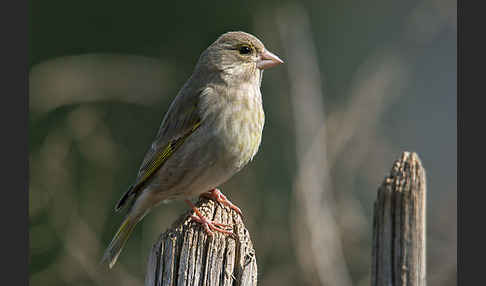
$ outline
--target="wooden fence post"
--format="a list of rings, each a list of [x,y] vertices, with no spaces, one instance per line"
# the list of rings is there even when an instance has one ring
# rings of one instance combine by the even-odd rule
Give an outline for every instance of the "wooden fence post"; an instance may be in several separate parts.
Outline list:
[[[149,256],[145,280],[145,286],[160,286],[205,285],[234,285],[253,286],[257,284],[257,267],[256,258],[248,230],[245,227],[240,216],[235,212],[211,200],[201,198],[196,205],[205,216],[215,221],[230,225],[238,239],[218,233],[211,237],[207,235],[199,223],[191,222],[189,217],[193,211],[188,212],[175,221],[171,228],[161,235],[158,240],[153,246]]]
[[[377,286],[426,286],[426,239],[425,235],[426,227],[426,180],[425,173],[417,153],[403,152],[401,158],[394,163],[390,176],[386,177],[384,181],[378,190],[378,194],[374,206],[371,286]]]

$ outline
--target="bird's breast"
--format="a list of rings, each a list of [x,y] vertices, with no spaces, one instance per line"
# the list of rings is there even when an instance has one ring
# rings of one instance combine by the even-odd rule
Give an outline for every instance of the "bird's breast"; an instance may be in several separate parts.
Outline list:
[[[226,104],[221,108],[216,116],[214,132],[220,143],[221,156],[228,168],[240,169],[250,161],[258,151],[261,141],[264,122],[264,115],[260,91],[258,89],[234,94],[226,99]]]

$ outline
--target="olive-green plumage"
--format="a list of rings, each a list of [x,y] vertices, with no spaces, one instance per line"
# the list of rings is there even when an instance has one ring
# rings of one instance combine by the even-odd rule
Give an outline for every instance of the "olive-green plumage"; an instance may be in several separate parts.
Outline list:
[[[114,265],[123,247],[135,225],[155,206],[164,200],[183,199],[197,196],[222,184],[246,165],[258,151],[261,140],[264,123],[264,115],[260,90],[263,70],[283,62],[278,57],[267,51],[261,41],[248,33],[240,32],[230,32],[222,35],[202,53],[191,76],[174,99],[163,119],[159,130],[142,163],[135,182],[124,195],[114,209],[118,210],[130,202],[127,216],[107,249],[102,260],[109,263],[110,269]]]

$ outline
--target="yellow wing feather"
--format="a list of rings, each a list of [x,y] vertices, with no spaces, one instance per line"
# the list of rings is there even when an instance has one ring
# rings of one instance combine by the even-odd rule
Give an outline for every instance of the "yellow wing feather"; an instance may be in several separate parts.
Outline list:
[[[201,122],[199,120],[188,133],[181,137],[173,140],[164,148],[162,152],[160,152],[152,161],[148,162],[147,167],[142,169],[145,169],[143,174],[135,185],[134,189],[135,189],[145,182],[170,156],[176,150],[180,147],[187,137],[188,137],[200,126]]]
[[[169,141],[167,145],[158,152],[154,153],[146,163],[142,167],[140,170],[140,173],[135,184],[132,185],[115,206],[115,211],[117,211],[124,206],[128,198],[137,193],[141,186],[160,168],[163,164],[183,143],[193,132],[197,130],[201,124],[201,120],[197,120],[191,129],[187,133],[180,137]]]

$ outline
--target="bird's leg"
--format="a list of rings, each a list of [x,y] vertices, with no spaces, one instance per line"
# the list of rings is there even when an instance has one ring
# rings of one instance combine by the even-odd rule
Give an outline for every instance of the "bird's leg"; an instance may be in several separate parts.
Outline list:
[[[228,227],[228,225],[216,222],[214,222],[206,218],[196,207],[190,200],[185,200],[187,204],[191,207],[196,214],[198,216],[192,215],[191,216],[192,220],[202,224],[204,227],[207,234],[211,236],[213,235],[213,231],[217,231],[228,235],[232,235],[234,234],[230,231],[225,230],[220,227]]]
[[[215,188],[201,195],[201,196],[209,198],[214,200],[226,206],[227,206],[235,211],[241,216],[242,216],[242,212],[241,212],[240,208],[239,208],[226,198],[226,197],[219,189]]]

